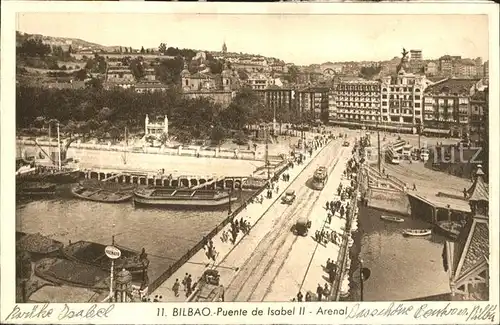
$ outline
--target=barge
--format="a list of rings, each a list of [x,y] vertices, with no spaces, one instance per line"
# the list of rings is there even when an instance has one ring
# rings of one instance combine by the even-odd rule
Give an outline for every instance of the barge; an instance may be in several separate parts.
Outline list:
[[[229,203],[237,200],[237,197],[232,197],[229,193],[218,190],[200,190],[180,189],[158,188],[143,188],[134,191],[134,203],[139,205],[156,206],[160,206],[174,208],[180,208],[187,209],[191,208],[212,209],[219,209],[227,207]]]

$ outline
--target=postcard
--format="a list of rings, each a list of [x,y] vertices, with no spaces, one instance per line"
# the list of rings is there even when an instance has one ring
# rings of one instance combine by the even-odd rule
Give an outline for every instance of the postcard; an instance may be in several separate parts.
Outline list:
[[[267,324],[498,324],[498,126],[498,7],[487,4],[422,4],[247,3],[25,2],[10,1],[2,6],[1,163],[1,322],[16,324]]]

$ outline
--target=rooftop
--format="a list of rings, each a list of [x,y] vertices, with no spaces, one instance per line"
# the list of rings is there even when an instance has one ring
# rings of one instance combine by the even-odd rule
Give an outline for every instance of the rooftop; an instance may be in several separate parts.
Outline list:
[[[424,93],[431,94],[439,94],[443,93],[455,95],[465,95],[469,96],[471,88],[481,79],[466,79],[450,78],[445,80],[441,81],[427,87]]]

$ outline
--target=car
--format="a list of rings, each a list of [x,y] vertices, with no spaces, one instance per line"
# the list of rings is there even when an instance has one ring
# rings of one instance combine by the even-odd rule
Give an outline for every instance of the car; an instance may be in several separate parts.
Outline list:
[[[346,140],[343,144],[344,147],[346,147],[350,146],[350,143],[347,141]]]
[[[289,204],[289,205],[293,203],[296,197],[296,194],[294,190],[287,190],[281,200],[283,204]]]

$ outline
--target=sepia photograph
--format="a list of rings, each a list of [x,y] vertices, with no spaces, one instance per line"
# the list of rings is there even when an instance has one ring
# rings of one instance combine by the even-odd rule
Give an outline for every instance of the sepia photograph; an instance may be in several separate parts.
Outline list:
[[[15,80],[9,82],[16,101],[9,108],[16,120],[1,121],[15,130],[15,188],[10,189],[15,208],[8,218],[15,219],[15,230],[2,227],[2,234],[15,231],[15,275],[5,281],[15,282],[15,291],[9,293],[14,304],[124,303],[293,302],[373,302],[464,301],[487,302],[492,299],[490,281],[499,266],[490,264],[491,254],[498,254],[498,237],[490,238],[490,206],[492,199],[490,169],[498,165],[497,155],[490,151],[490,138],[498,142],[498,128],[489,129],[498,118],[497,111],[490,117],[490,79],[489,69],[490,55],[491,18],[486,14],[370,14],[244,13],[48,11],[15,13],[15,30],[9,31],[15,42]],[[271,306],[267,315],[304,315],[307,304]],[[352,306],[329,305],[331,315],[352,315]],[[2,164],[13,157],[2,154]]]

